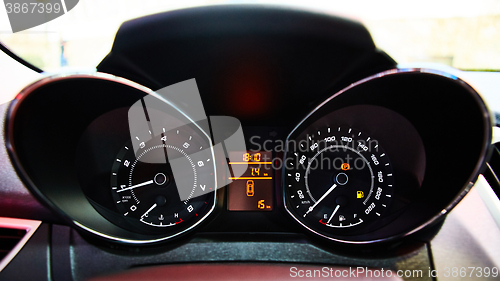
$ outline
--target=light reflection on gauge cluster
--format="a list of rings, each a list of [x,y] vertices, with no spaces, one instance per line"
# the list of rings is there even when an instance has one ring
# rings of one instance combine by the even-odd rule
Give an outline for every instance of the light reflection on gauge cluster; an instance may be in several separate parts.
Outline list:
[[[155,137],[146,142],[141,142],[137,136],[139,150],[134,154],[132,145],[130,141],[120,150],[113,164],[111,171],[111,187],[116,206],[120,213],[132,223],[137,220],[146,225],[154,227],[176,227],[177,225],[195,222],[204,214],[209,207],[210,200],[208,195],[193,198],[193,194],[196,189],[214,190],[211,184],[214,173],[213,165],[209,165],[213,158],[207,143],[192,129],[186,126],[182,129],[171,130]],[[193,190],[189,194],[187,199],[181,200],[178,190],[179,181],[187,181],[185,186],[191,186]],[[170,164],[166,159],[175,161],[181,173],[174,180],[174,173]]]
[[[330,234],[345,233],[351,230],[374,222],[385,213],[390,204],[394,186],[394,175],[389,156],[383,149],[379,142],[363,132],[349,126],[330,126],[325,123],[319,126],[310,128],[294,141],[289,142],[284,191],[285,201],[288,210],[301,224],[317,232]]]

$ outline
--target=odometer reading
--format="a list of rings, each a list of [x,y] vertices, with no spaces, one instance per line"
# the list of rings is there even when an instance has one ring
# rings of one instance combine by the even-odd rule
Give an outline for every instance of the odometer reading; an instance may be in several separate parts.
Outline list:
[[[346,126],[342,127],[325,126],[321,128],[314,128],[302,134],[295,147],[290,146],[287,153],[285,171],[285,206],[295,219],[312,231],[328,237],[347,234],[361,227],[374,223],[383,216],[391,201],[394,178],[389,158],[377,141],[361,131]]]

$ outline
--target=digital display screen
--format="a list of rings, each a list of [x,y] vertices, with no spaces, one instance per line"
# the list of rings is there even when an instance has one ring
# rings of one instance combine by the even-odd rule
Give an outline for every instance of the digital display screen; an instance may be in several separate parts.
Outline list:
[[[236,165],[248,165],[246,170],[240,177],[230,177],[232,181],[228,187],[228,210],[233,211],[271,211],[273,208],[273,180],[274,174],[272,166],[272,152],[266,151],[260,151],[248,152],[245,151],[241,152],[230,152],[230,159],[240,159],[237,161],[229,162],[230,167],[236,167]]]

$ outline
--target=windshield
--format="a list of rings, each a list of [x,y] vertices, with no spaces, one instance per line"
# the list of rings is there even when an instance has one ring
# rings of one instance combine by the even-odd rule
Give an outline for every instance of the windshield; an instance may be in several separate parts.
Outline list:
[[[12,51],[35,66],[46,71],[57,71],[63,68],[95,68],[110,50],[117,30],[122,22],[134,18],[155,13],[189,7],[219,4],[267,4],[289,6],[356,19],[365,24],[371,33],[377,46],[385,51],[399,63],[426,62],[435,62],[466,70],[500,71],[500,0],[478,0],[474,1],[454,0],[447,1],[425,0],[411,2],[396,0],[313,1],[294,0],[240,1],[195,0],[189,1],[123,0],[117,1],[81,0],[75,7],[56,19],[29,29],[13,33],[7,15],[7,5],[0,7],[0,41]]]

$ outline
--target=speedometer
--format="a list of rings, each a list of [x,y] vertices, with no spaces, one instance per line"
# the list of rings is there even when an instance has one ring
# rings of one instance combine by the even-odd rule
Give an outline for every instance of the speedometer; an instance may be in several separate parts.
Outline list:
[[[371,225],[383,216],[391,202],[394,188],[394,175],[389,157],[378,142],[367,134],[349,126],[322,126],[309,129],[293,142],[289,142],[288,155],[286,159],[284,195],[286,208],[292,216],[309,230],[327,237],[334,237],[338,235],[348,235],[367,225]]]

